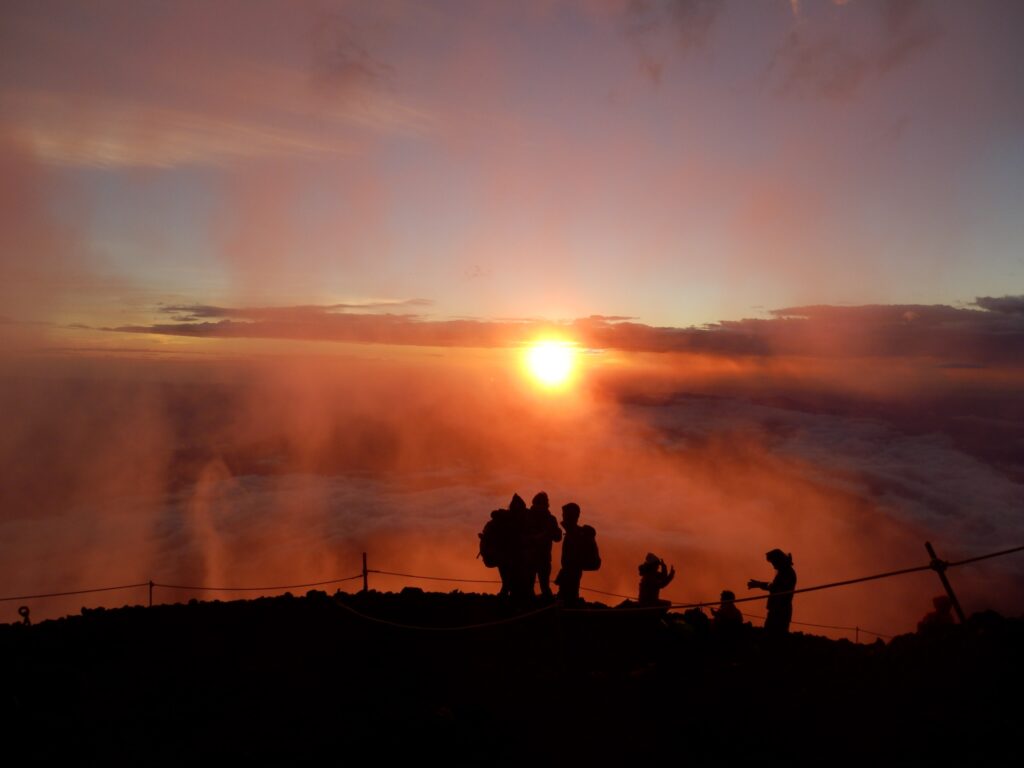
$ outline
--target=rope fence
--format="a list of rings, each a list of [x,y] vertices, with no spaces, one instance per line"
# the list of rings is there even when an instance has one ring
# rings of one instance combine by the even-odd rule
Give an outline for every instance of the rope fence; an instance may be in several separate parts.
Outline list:
[[[233,586],[183,585],[151,581],[68,591],[0,597],[0,602],[46,599],[132,589],[149,588],[149,605],[153,606],[153,589],[206,592],[268,592],[339,584],[359,579],[363,580],[363,592],[368,590],[368,575],[373,574],[419,580],[474,584],[501,584],[500,580],[432,576],[368,568],[364,552],[362,572],[353,575],[313,582],[267,586]],[[926,548],[932,557],[930,564],[899,569],[871,575],[837,581],[781,592],[738,598],[727,602],[740,603],[766,600],[772,597],[786,596],[831,589],[931,570],[936,571],[962,619],[963,614],[944,572],[949,569],[1024,551],[1024,545],[951,562],[943,561],[936,557],[930,543],[926,543]],[[463,631],[506,624],[531,618],[562,606],[554,603],[535,610],[490,622],[452,627],[433,627],[409,625],[369,616],[349,606],[339,603],[346,611],[370,622],[405,629],[432,631]],[[613,609],[614,614],[630,611],[650,612],[674,609],[700,609],[721,605],[723,600],[682,603],[672,602],[657,606],[626,606]],[[877,637],[889,639],[893,636],[858,627],[791,621],[795,625],[854,632],[858,638],[861,632]],[[584,591],[623,599],[632,600],[634,596],[581,587]],[[612,614],[609,609],[561,608],[575,613],[584,612]],[[762,620],[766,617],[743,613],[744,617]],[[23,607],[19,611],[28,624],[27,608]]]
[[[364,574],[360,573],[351,576],[309,583],[271,586],[245,587],[223,587],[176,585],[154,582],[143,585],[169,589],[188,591],[208,591],[231,592],[259,591],[266,592],[322,586],[349,581],[361,578]]]

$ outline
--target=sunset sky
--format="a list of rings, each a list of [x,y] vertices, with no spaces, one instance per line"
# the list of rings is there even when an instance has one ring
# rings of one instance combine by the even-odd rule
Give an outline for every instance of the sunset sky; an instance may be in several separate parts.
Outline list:
[[[622,567],[599,584],[631,590],[637,562],[663,538],[665,551],[706,565],[705,596],[763,574],[765,549],[792,547],[804,584],[919,560],[926,536],[968,551],[1024,542],[1024,45],[1024,2],[979,0],[539,0],[531,2],[8,1],[0,25],[0,401],[11,420],[0,440],[0,459],[16,480],[0,491],[5,586],[33,590],[171,571],[209,580],[323,575],[370,541],[398,558],[413,548],[423,568],[480,576],[474,537],[488,510],[542,488],[593,508]],[[854,611],[903,631],[929,606],[932,582],[902,590],[885,609],[867,595],[817,605],[815,617],[838,620]],[[543,336],[577,345],[569,384],[553,388],[531,383],[520,348]],[[271,554],[236,578],[229,566],[241,551],[316,528],[331,548],[296,538],[301,562]],[[1024,565],[978,580],[976,595],[999,583],[1024,607]],[[425,508],[451,513],[426,526]],[[57,575],[27,565],[60,561]],[[111,550],[139,555],[110,565]]]
[[[0,40],[0,138],[5,182],[2,313],[13,319],[106,326],[151,321],[160,303],[236,306],[330,305],[420,299],[411,311],[430,317],[574,319],[595,314],[629,316],[654,325],[685,326],[764,315],[765,310],[808,304],[948,304],[960,306],[1022,285],[1024,56],[1018,43],[1024,11],[1016,2],[769,1],[437,3],[219,2],[16,2],[6,5]]]

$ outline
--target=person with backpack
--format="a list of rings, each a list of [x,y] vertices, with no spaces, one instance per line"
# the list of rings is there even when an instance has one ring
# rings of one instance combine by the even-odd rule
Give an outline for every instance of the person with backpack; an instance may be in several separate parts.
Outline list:
[[[508,508],[494,510],[479,537],[480,541],[478,557],[482,558],[486,567],[498,569],[501,584],[500,597],[521,597],[525,589],[525,575],[524,528],[526,509],[525,502],[518,494],[514,494]]]
[[[564,605],[571,606],[582,602],[579,593],[583,571],[595,571],[600,568],[601,562],[596,540],[596,530],[590,525],[578,525],[581,512],[579,505],[574,502],[570,502],[562,506],[562,526],[565,532],[563,540],[561,556],[561,569],[555,581],[559,588],[558,598]]]

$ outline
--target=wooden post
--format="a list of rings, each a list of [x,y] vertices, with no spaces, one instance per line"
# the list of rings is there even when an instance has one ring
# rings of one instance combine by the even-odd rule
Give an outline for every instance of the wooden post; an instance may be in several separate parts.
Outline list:
[[[149,600],[148,603],[149,607],[152,607],[153,603],[153,594],[154,582],[151,580],[149,580],[148,585]]]
[[[925,547],[931,559],[930,567],[936,571],[945,590],[952,604],[960,623],[966,623],[966,618],[961,606],[945,573],[948,564],[938,558],[930,542],[926,542]]]
[[[363,591],[364,593],[368,591],[368,577],[367,560],[367,556],[366,552],[362,552],[362,563]]]

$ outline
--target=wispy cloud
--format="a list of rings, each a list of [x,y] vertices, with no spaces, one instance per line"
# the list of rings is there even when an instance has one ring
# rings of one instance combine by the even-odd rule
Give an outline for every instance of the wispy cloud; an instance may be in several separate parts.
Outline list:
[[[776,78],[778,90],[785,95],[814,97],[832,100],[844,100],[856,96],[866,83],[882,78],[907,64],[913,56],[924,51],[940,37],[942,29],[929,14],[926,6],[914,0],[894,1],[863,6],[852,4],[836,13],[820,18],[801,13],[800,3],[794,3],[792,10],[799,23],[790,32],[786,40],[779,48],[769,66],[768,72]],[[857,31],[865,26],[875,32],[867,38]]]
[[[970,310],[941,305],[804,306],[772,310],[770,319],[748,319],[687,328],[657,327],[631,321],[629,317],[600,315],[560,322],[527,319],[498,321],[474,319],[440,320],[414,313],[395,314],[387,309],[429,307],[427,300],[282,307],[233,308],[201,305],[175,305],[158,308],[160,314],[171,315],[175,322],[107,328],[118,332],[164,334],[197,337],[309,339],[408,345],[484,347],[519,345],[543,334],[556,333],[573,339],[586,348],[652,352],[681,352],[733,356],[806,355],[831,358],[880,357],[933,358],[937,364],[977,365],[994,364],[1019,364],[1024,358],[1024,313],[1018,311],[1019,296],[1000,299],[978,298],[977,305],[989,304],[995,311]]]
[[[43,162],[59,165],[106,168],[131,167],[171,168],[185,166],[223,166],[245,159],[267,157],[307,157],[350,154],[357,146],[351,137],[333,130],[299,127],[282,116],[263,117],[219,111],[197,111],[182,107],[166,107],[139,101],[95,97],[84,103],[59,92],[9,92],[0,95],[10,134]],[[322,113],[334,127],[367,126],[377,130],[420,130],[427,122],[423,114],[384,97],[346,106],[326,105]]]

